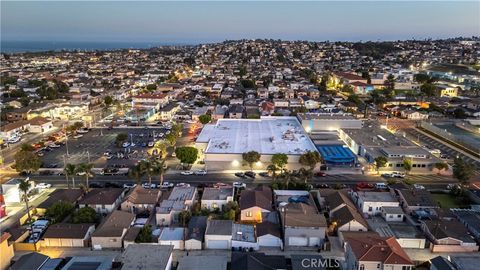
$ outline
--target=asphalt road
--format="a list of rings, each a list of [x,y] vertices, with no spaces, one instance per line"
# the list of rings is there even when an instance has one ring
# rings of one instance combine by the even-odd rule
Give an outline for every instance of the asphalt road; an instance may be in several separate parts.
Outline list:
[[[201,176],[197,175],[183,175],[179,174],[168,174],[164,176],[164,181],[175,183],[179,183],[183,182],[195,185],[206,183],[218,183],[216,182],[231,183],[238,181],[248,184],[268,184],[272,182],[272,178],[266,178],[258,176],[254,179],[248,178],[240,178],[235,176],[234,174],[218,173],[209,174]],[[369,182],[373,183],[380,182],[385,182],[388,180],[378,176],[356,175],[328,175],[325,177],[313,177],[313,183],[316,184],[324,183],[331,184],[341,184],[354,185],[359,182]],[[437,186],[445,186],[450,183],[456,183],[457,181],[450,177],[445,177],[433,175],[411,175],[409,177],[413,182],[426,185]],[[66,181],[65,176],[60,176],[56,175],[52,176],[45,176],[31,176],[30,178],[35,181],[48,183],[59,187],[66,186]],[[135,181],[127,176],[112,176],[96,175],[88,180],[91,182],[115,182],[122,183],[133,182]],[[75,176],[75,184],[84,183],[85,179],[81,176]],[[159,182],[159,178],[155,177],[152,182]],[[147,182],[146,177],[141,182]]]

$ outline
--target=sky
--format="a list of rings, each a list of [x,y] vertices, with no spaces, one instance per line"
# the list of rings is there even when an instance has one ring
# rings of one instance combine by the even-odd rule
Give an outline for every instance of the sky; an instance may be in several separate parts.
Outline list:
[[[289,2],[282,1],[246,2],[221,1],[211,2],[198,1],[190,2],[151,2],[115,1],[84,2],[68,1],[53,2],[45,1],[2,1],[0,2],[1,14],[1,40],[6,41],[60,41],[109,42],[171,42],[194,43],[223,41],[229,39],[269,38],[290,40],[335,41],[384,40],[438,38],[480,35],[480,1],[461,2],[457,1],[434,2],[430,1],[357,1],[349,2],[345,1]]]

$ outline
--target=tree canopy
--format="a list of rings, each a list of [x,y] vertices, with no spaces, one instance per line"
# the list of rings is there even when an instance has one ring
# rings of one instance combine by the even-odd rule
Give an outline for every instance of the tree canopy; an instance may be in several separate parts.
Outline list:
[[[199,117],[199,121],[204,125],[210,122],[211,120],[211,115],[205,114],[204,115],[200,115]]]
[[[458,179],[462,184],[467,184],[474,173],[474,168],[472,165],[465,163],[463,159],[459,158],[455,158],[454,161],[453,169],[453,173],[454,177]]]
[[[300,156],[299,161],[299,162],[301,165],[309,167],[310,169],[314,169],[317,164],[321,162],[321,157],[319,153],[315,151],[308,151]]]
[[[242,157],[244,161],[248,164],[251,170],[253,169],[253,164],[259,161],[261,156],[260,153],[259,153],[255,151],[250,151],[242,154]]]
[[[276,153],[278,154],[274,154],[271,159],[272,164],[273,164],[278,167],[280,167],[283,171],[284,166],[288,163],[288,157],[286,154],[280,153]]]
[[[52,223],[56,223],[61,222],[69,215],[74,211],[75,207],[72,203],[64,201],[57,201],[49,208],[47,210],[45,214],[50,220]]]
[[[98,215],[94,209],[90,207],[86,206],[86,207],[81,208],[73,215],[72,222],[75,223],[97,223],[98,219]]]
[[[178,147],[175,151],[176,156],[182,163],[191,164],[195,163],[196,159],[197,161],[198,153],[198,149],[194,147],[185,146],[183,147]]]

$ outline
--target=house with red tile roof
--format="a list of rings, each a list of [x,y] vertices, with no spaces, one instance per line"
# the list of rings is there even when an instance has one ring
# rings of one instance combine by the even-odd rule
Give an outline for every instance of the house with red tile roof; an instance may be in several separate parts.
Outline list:
[[[346,244],[346,250],[345,254],[346,262],[346,269],[351,270],[383,270],[387,269],[392,270],[411,270],[413,267],[413,263],[409,257],[401,247],[396,240],[395,237],[384,237],[368,234],[356,234],[354,235],[350,235],[345,238]]]

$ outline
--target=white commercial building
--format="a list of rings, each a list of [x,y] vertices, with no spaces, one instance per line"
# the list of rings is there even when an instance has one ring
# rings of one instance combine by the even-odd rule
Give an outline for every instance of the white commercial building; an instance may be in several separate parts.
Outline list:
[[[219,119],[216,124],[205,125],[196,142],[196,147],[202,151],[205,163],[210,169],[215,168],[221,169],[234,168],[240,166],[243,160],[242,154],[251,151],[255,151],[261,154],[260,162],[255,164],[255,168],[261,169],[265,168],[270,161],[273,154],[282,153],[288,155],[288,162],[291,167],[299,166],[298,161],[300,156],[308,151],[317,151],[315,146],[306,133],[297,118],[293,117],[263,117],[259,119]]]

